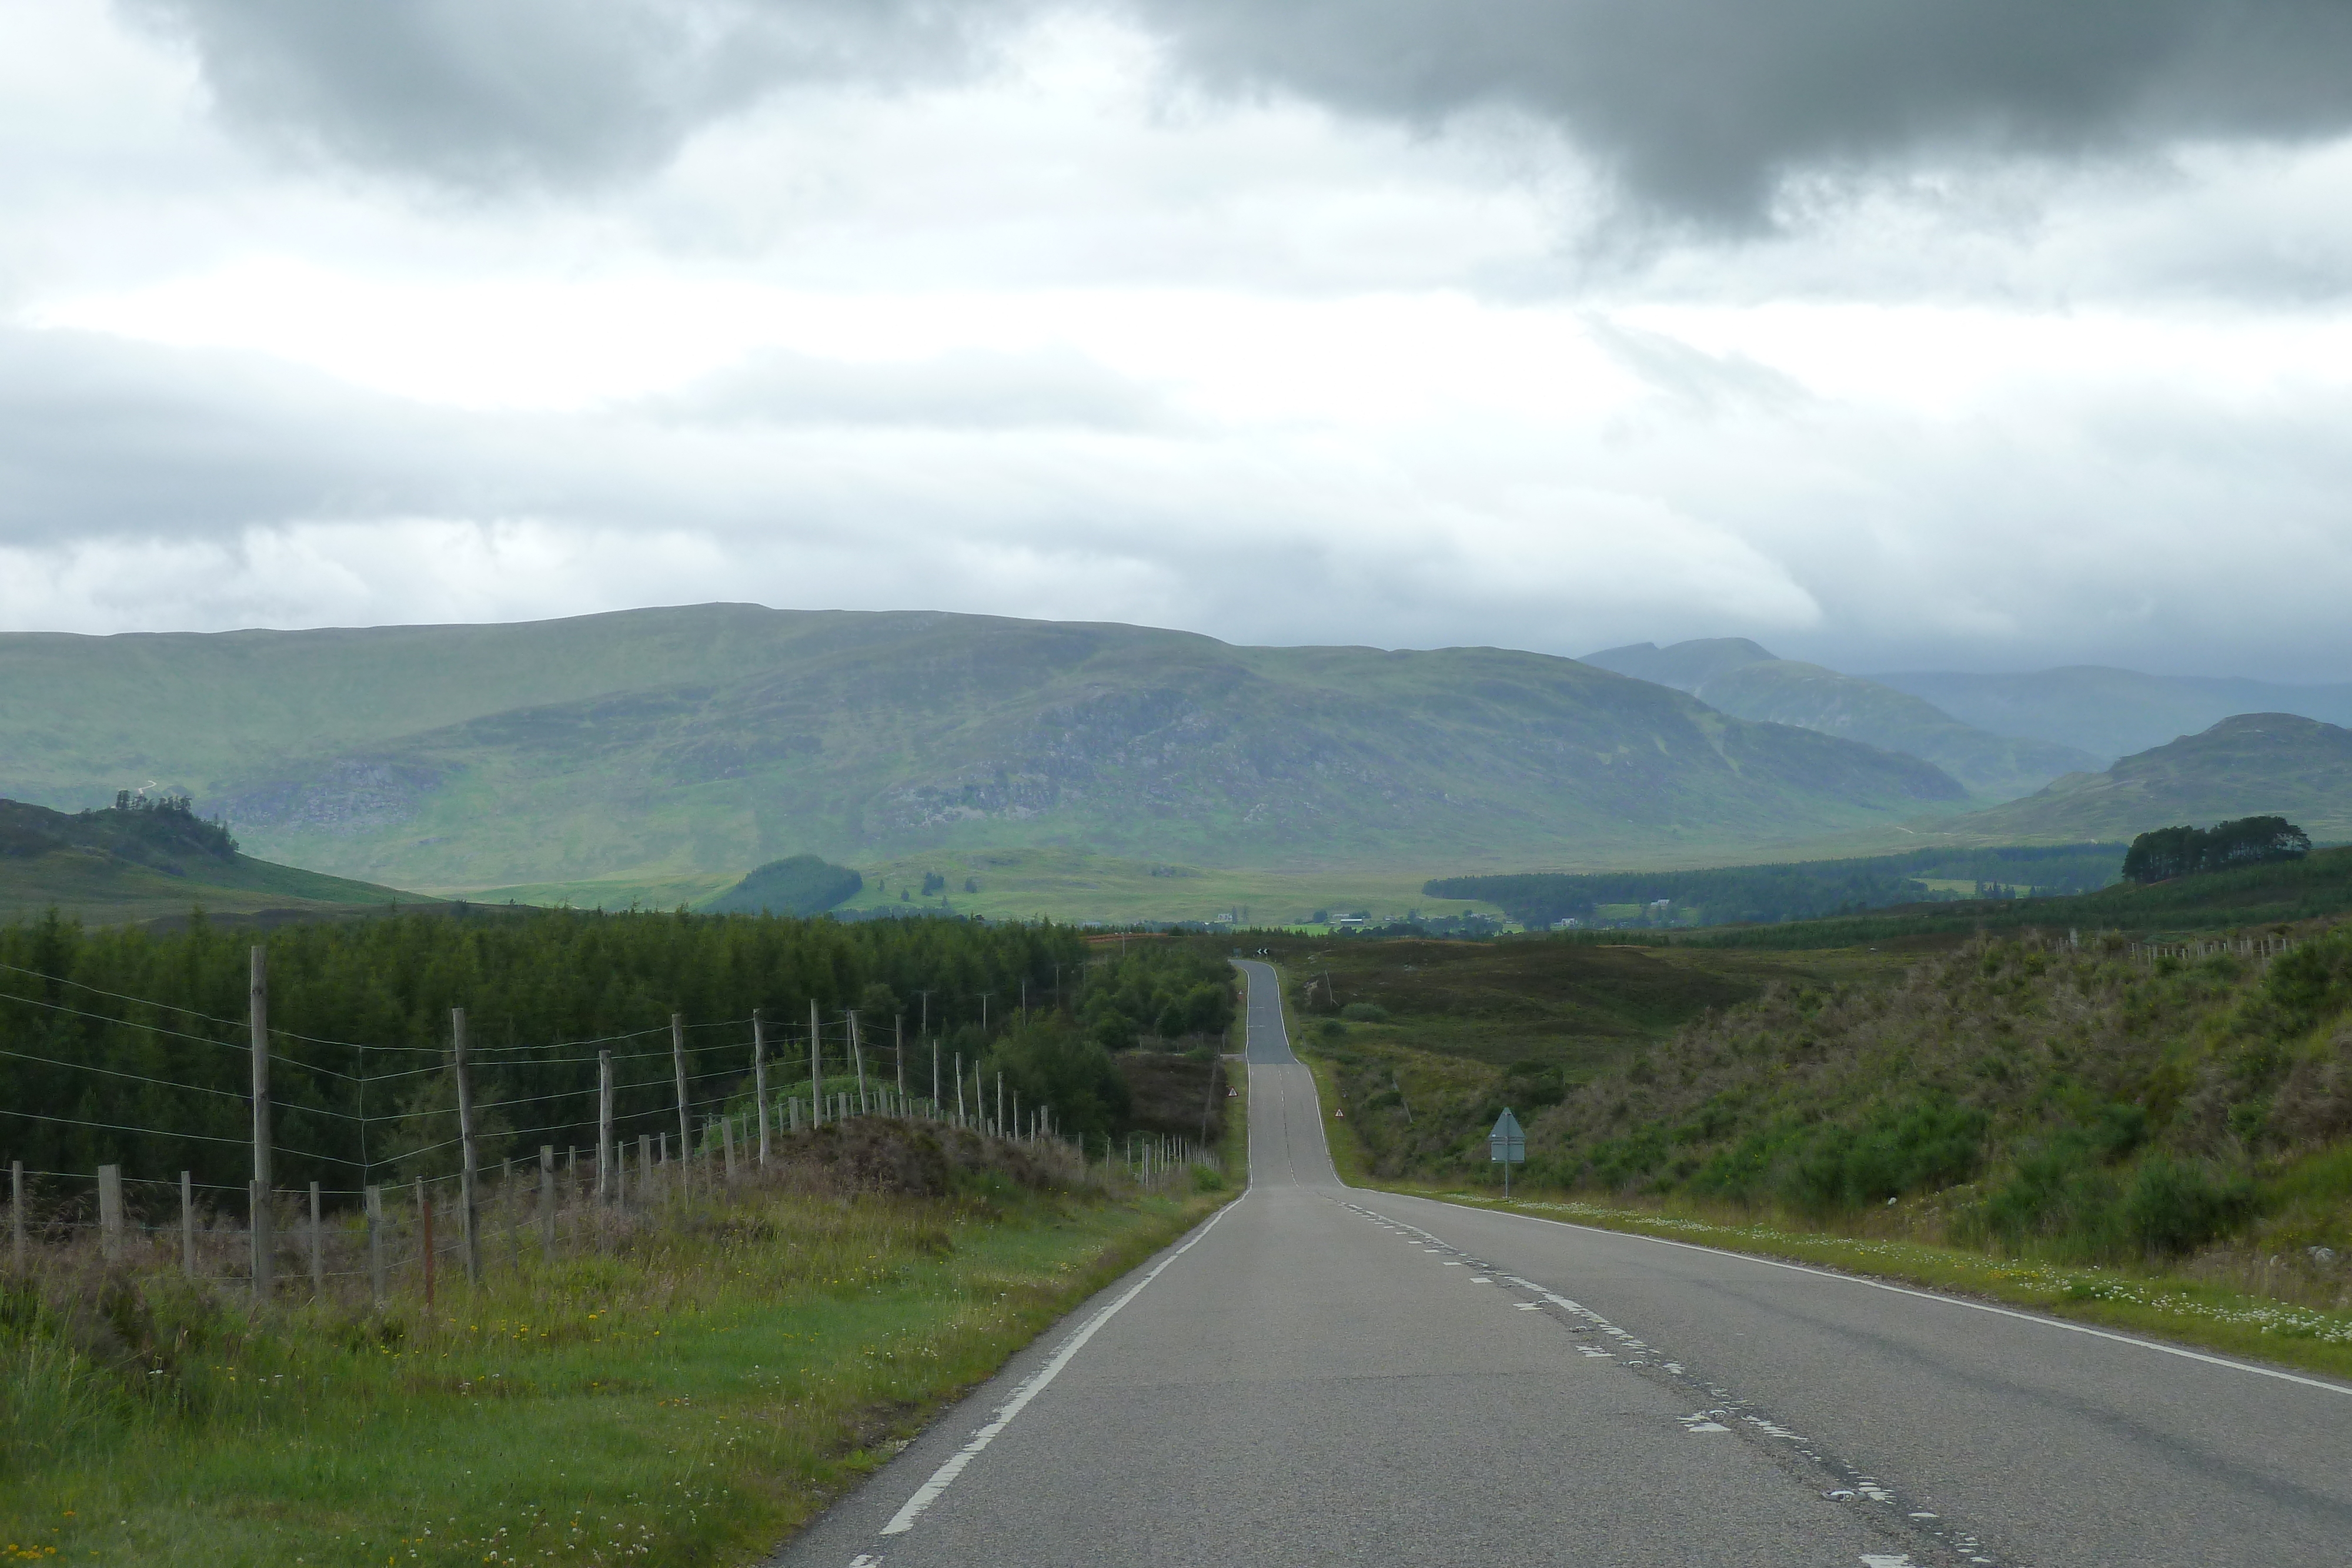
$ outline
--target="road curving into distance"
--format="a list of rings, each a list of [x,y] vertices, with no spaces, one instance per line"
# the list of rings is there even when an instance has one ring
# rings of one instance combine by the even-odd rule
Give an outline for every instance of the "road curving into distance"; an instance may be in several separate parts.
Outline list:
[[[827,1568],[1273,1564],[1911,1565],[1990,1563],[2053,1568],[2352,1563],[2352,1388],[1933,1294],[1683,1245],[1341,1186],[1331,1167],[1311,1078],[1290,1052],[1274,971],[1246,962],[1252,1185],[1245,1197],[1072,1315],[789,1546],[775,1562]]]

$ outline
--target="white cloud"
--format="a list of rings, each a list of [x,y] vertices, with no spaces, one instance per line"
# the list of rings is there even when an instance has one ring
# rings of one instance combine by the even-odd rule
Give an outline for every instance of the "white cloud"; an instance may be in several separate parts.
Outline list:
[[[671,122],[631,178],[443,186],[256,146],[223,130],[191,47],[123,26],[93,0],[0,0],[0,624],[81,630],[499,618],[710,599],[1155,621],[1258,642],[1498,643],[1572,653],[1615,642],[1738,632],[1849,667],[2086,660],[2322,677],[2352,675],[2350,495],[2352,143],[2190,143],[2090,159],[1993,160],[1979,149],[1873,171],[1825,170],[1781,189],[1781,228],[1746,237],[1619,225],[1591,163],[1551,121],[1495,109],[1417,124],[1349,116],[1281,90],[1238,95],[1171,74],[1162,46],[1101,12],[1032,19],[950,71],[802,76]]]

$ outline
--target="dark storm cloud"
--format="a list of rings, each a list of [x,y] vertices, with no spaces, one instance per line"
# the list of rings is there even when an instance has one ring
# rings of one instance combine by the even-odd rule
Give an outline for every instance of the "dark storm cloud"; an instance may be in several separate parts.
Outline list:
[[[465,186],[589,183],[658,166],[698,125],[793,80],[909,80],[964,65],[987,5],[920,0],[123,0],[131,10],[185,37],[195,47],[213,94],[230,122],[358,163]]]
[[[1804,167],[1874,164],[1911,152],[1974,147],[2067,153],[2111,151],[2187,137],[2294,137],[2338,131],[2352,121],[2352,6],[2340,0],[1146,0],[1158,24],[1207,78],[1292,89],[1349,110],[1429,121],[1480,104],[1515,107],[1554,120],[1620,175],[1635,195],[1676,212],[1717,220],[1750,221],[1762,212],[1780,176]]]
[[[1512,106],[1553,121],[1618,174],[1636,200],[1713,222],[1755,221],[1783,174],[1810,168],[1869,167],[1917,151],[2120,152],[2187,137],[2293,138],[2336,131],[2352,120],[2352,6],[2344,0],[1106,0],[1166,38],[1182,64],[1213,87],[1294,91],[1349,112],[1428,122],[1479,106]],[[353,161],[468,183],[593,179],[657,165],[698,124],[788,81],[904,81],[969,67],[993,29],[1051,7],[1030,0],[405,0],[400,4],[322,4],[318,0],[126,0],[143,13],[171,18],[194,43],[216,97],[234,121],[294,134]]]

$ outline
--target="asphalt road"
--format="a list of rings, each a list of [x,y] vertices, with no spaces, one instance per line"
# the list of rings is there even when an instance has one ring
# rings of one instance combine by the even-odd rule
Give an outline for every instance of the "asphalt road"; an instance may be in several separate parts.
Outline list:
[[[2080,1331],[2051,1320],[1698,1249],[1341,1187],[1332,1172],[1310,1079],[1287,1049],[1271,971],[1252,963],[1248,1040],[1252,1184],[1245,1198],[1068,1318],[778,1557],[792,1565],[1234,1564],[1807,1564],[2264,1565],[2352,1563],[2352,1389]]]

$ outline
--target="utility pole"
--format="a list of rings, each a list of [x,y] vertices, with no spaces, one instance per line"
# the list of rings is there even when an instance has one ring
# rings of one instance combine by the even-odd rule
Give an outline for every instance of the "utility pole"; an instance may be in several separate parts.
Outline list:
[[[755,1008],[752,1012],[754,1087],[759,1116],[758,1164],[763,1170],[768,1163],[770,1153],[769,1106],[767,1091],[766,1059],[763,1021],[761,1010]]]
[[[456,1081],[461,1155],[461,1240],[467,1283],[478,1286],[481,1278],[478,1204],[478,1163],[471,1092],[467,1071],[465,1009],[459,1007],[451,1009],[453,1037],[453,1069]]]
[[[268,977],[266,948],[255,945],[250,950],[249,1009],[253,1128],[253,1174],[250,1200],[253,1291],[257,1302],[267,1302],[272,1295],[271,1174],[271,1125],[268,1032]]]

